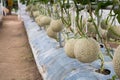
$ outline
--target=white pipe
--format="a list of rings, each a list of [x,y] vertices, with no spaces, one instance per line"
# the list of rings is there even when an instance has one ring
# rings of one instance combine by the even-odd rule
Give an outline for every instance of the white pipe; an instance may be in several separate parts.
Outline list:
[[[85,19],[86,25],[86,34],[88,31],[88,25],[86,24],[88,24],[87,20],[88,20],[87,8],[87,6],[85,6],[85,13],[86,19],[85,17],[86,21]]]
[[[3,0],[1,0],[1,4],[2,14],[3,16]]]
[[[18,7],[19,9],[19,5],[20,1],[18,0]]]
[[[18,20],[20,20],[21,15],[20,12],[21,14],[20,7],[20,0],[17,0],[18,4]]]
[[[76,14],[74,9],[74,5],[73,4],[71,15],[71,26],[74,32],[75,33],[76,33],[76,29],[75,20],[75,16]]]

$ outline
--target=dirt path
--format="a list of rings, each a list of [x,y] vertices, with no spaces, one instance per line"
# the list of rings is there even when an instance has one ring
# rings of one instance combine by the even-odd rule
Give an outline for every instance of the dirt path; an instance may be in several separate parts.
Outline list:
[[[42,80],[40,75],[38,71],[33,57],[32,52],[29,45],[25,30],[24,26],[22,21],[18,21],[17,18],[17,16],[7,16],[3,18],[3,21],[1,25],[0,26],[0,80]]]

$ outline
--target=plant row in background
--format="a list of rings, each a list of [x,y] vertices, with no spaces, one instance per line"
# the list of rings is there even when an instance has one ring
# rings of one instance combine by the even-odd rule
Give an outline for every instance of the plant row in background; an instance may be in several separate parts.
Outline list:
[[[86,63],[90,63],[98,59],[102,60],[101,61],[101,67],[99,71],[99,73],[103,73],[103,75],[105,71],[104,66],[104,57],[105,55],[109,56],[112,60],[116,74],[117,74],[118,78],[120,78],[120,45],[119,47],[120,41],[120,27],[116,22],[120,23],[120,1],[118,0],[108,0],[104,1],[92,0],[55,0],[57,1],[49,0],[30,0],[28,3],[26,10],[29,14],[35,21],[40,27],[41,29],[45,29],[48,36],[56,40],[60,44],[60,48],[64,46],[65,52],[66,53],[68,57],[77,59],[81,62]],[[101,13],[104,9],[108,9],[109,13],[105,18],[101,18],[105,15]],[[106,54],[103,53],[100,48],[102,47],[106,50]],[[115,48],[114,54],[110,51],[114,49]],[[114,47],[113,47],[113,44],[118,46]],[[111,45],[112,43],[112,47]]]

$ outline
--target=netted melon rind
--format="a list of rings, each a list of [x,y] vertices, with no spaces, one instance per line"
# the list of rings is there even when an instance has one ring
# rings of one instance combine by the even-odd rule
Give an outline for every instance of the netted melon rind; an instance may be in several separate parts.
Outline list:
[[[61,20],[60,19],[58,20],[52,20],[50,24],[50,26],[51,26],[53,31],[56,32],[60,32],[63,28],[63,24]]]
[[[71,58],[75,58],[74,53],[74,44],[75,44],[77,40],[75,39],[69,39],[65,44],[65,45],[64,49],[66,54],[67,54],[67,56]]]
[[[99,45],[94,39],[90,38],[82,38],[78,40],[77,41],[75,44],[74,48],[74,52],[76,59],[77,59],[82,62],[85,63],[89,63],[95,61],[97,59],[100,49]]]
[[[115,72],[118,76],[120,79],[120,44],[115,51],[113,58],[113,64]]]
[[[34,11],[33,14],[34,19],[35,18],[40,15],[39,11]]]
[[[47,16],[43,16],[40,20],[39,18],[39,23],[38,21],[39,26],[44,27],[45,25],[49,25],[51,21],[51,18]]]
[[[96,33],[96,31],[95,27],[92,23],[88,22],[87,24],[88,28],[88,32],[91,33]]]
[[[35,22],[38,24],[40,20],[43,16],[44,15],[40,15],[35,18]]]
[[[57,39],[57,33],[53,31],[51,27],[49,26],[47,29],[47,35],[52,38]]]
[[[107,21],[107,23],[106,24],[106,20],[102,20],[101,23],[101,28],[105,30],[107,30],[108,26],[109,26]]]
[[[107,30],[105,30],[100,27],[99,26],[98,30],[100,34],[103,38],[106,38],[107,36]]]
[[[111,26],[108,30],[107,36],[109,37],[107,38],[120,39],[120,27],[118,26]]]

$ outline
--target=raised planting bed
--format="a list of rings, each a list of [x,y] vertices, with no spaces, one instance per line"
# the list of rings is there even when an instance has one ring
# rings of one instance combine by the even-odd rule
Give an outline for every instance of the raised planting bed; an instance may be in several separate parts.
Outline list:
[[[29,42],[31,46],[39,71],[43,77],[44,80],[107,80],[112,79],[112,78],[115,74],[113,67],[112,60],[105,54],[102,54],[105,56],[104,59],[105,60],[104,65],[104,69],[102,73],[98,73],[100,72],[99,70],[101,66],[101,61],[98,59],[91,63],[83,63],[79,61],[76,59],[69,58],[66,54],[64,48],[62,48],[56,47],[60,44],[55,40],[53,39],[48,37],[47,34],[44,29],[41,30],[40,28],[33,19],[29,17],[28,13],[25,11],[26,7],[25,5],[21,5],[21,16],[24,22],[27,33],[28,34]],[[104,48],[101,48],[101,51],[104,53]]]

